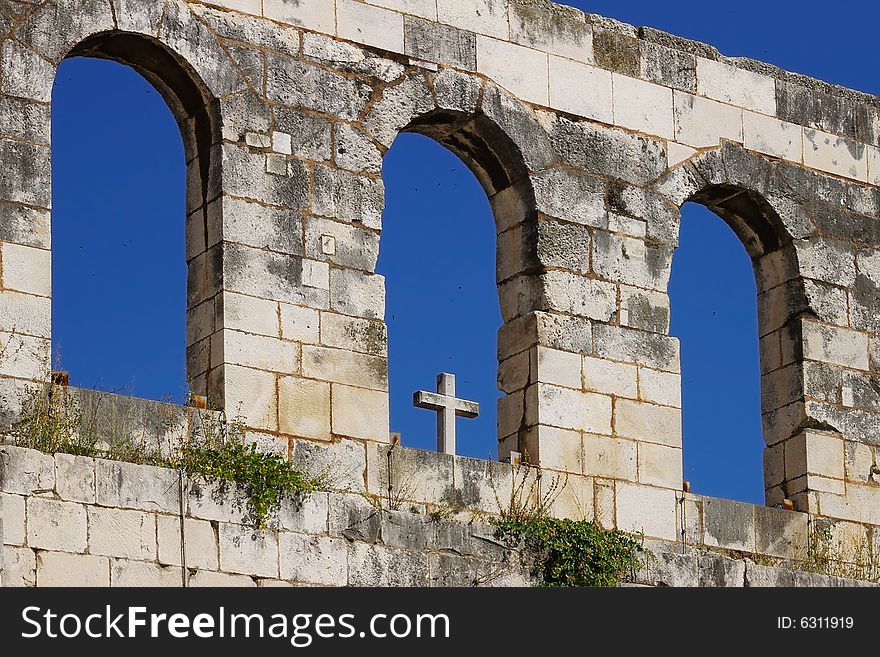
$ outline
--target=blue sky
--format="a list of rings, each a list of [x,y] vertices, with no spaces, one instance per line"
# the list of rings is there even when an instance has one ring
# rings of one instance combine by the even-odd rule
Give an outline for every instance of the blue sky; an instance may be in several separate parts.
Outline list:
[[[184,259],[184,165],[180,136],[170,112],[156,91],[134,72],[114,63],[76,59],[61,64],[53,99],[53,341],[58,366],[70,370],[74,384],[154,398],[182,399],[184,392],[184,325],[186,270]],[[392,426],[409,446],[434,449],[434,414],[411,407],[412,391],[432,387],[440,370],[457,373],[460,394],[481,403],[482,416],[476,420],[459,420],[459,453],[486,458],[496,455],[496,333],[501,321],[494,281],[494,225],[485,195],[461,160],[419,135],[402,135],[386,157],[387,202],[379,270],[387,276]],[[684,208],[680,247],[676,254],[671,283],[672,333],[682,339],[685,473],[697,492],[757,502],[763,499],[759,389],[754,279],[744,250],[725,223],[699,206]],[[619,0],[569,3],[588,11],[710,42],[726,54],[755,57],[789,69],[870,92],[880,92],[875,42],[857,27],[877,25],[880,9],[874,2],[848,2],[838,10],[807,11],[802,2],[629,2]]]

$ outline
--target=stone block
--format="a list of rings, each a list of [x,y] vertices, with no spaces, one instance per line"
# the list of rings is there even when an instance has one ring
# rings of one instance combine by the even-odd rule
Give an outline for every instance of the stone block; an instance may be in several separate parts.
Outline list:
[[[4,587],[34,587],[36,583],[36,560],[34,551],[28,548],[8,546],[0,546],[3,552],[2,559],[2,580],[0,584]]]
[[[281,575],[282,579],[309,584],[328,586],[345,586],[348,582],[348,547],[346,539],[317,536],[306,536],[299,534],[285,532],[280,535]]]
[[[270,207],[241,199],[223,196],[221,201],[223,214],[222,239],[229,242],[235,242],[256,248],[269,250],[280,253],[298,256],[303,255],[302,218],[290,210]],[[282,157],[283,173],[287,170],[286,161]],[[212,241],[221,239],[220,235],[212,236]]]
[[[658,84],[691,93],[696,93],[696,59],[693,54],[678,49],[670,48],[657,44],[643,41],[639,44],[640,50],[640,77]]]
[[[305,471],[324,480],[326,486],[335,490],[361,492],[365,491],[365,473],[367,469],[366,448],[363,442],[343,439],[336,443],[325,445],[306,440],[293,441],[292,452],[292,461]]]
[[[696,148],[714,147],[719,145],[721,139],[728,139],[735,142],[743,142],[743,111],[735,107],[682,92],[675,91],[675,141]]]
[[[590,434],[585,434],[583,442],[584,450],[584,474],[607,478],[633,481],[637,481],[637,443],[631,441]]]
[[[227,408],[235,409],[236,413],[248,427],[272,431],[278,428],[277,420],[278,410],[277,405],[276,376],[268,372],[227,364],[223,369],[224,379],[224,400]]]
[[[697,56],[696,66],[697,76],[697,90],[700,95],[725,103],[735,105],[771,116],[776,116],[776,84],[773,78],[722,62]]]
[[[388,386],[387,371],[387,359],[338,349],[306,345],[302,349],[303,364],[302,371],[304,376],[325,381],[350,385],[380,391],[387,391]]]
[[[667,294],[660,292],[622,285],[620,289],[620,308],[619,315],[621,325],[661,334],[665,334],[669,331],[670,313],[670,301]]]
[[[279,510],[279,525],[281,529],[300,533],[313,534],[325,534],[328,530],[329,504],[329,494],[325,492],[311,492],[302,500],[296,500],[288,497],[283,501]]]
[[[756,550],[759,554],[774,556],[782,558],[798,558],[804,556],[808,541],[808,529],[809,515],[775,508],[756,506],[755,511],[755,524]]]
[[[804,358],[864,370],[868,370],[868,334],[858,332],[843,328],[819,324],[811,321],[803,321],[803,346]]]
[[[756,547],[755,542],[756,531],[755,526],[755,506],[734,501],[711,498],[704,498],[704,543],[709,546],[749,552],[755,552]]]
[[[581,375],[581,361],[582,357],[578,354],[538,346],[530,352],[532,361],[532,370],[537,375],[532,378],[532,382],[547,383],[580,390],[582,386]]]
[[[668,540],[675,540],[677,528],[676,517],[676,491],[622,482],[616,482],[616,517],[618,529],[635,533],[642,533],[646,536]]]
[[[220,569],[225,572],[268,577],[278,577],[279,569],[279,549],[277,532],[269,530],[257,530],[250,527],[225,523],[219,523],[219,553]]]
[[[404,19],[405,43],[405,53],[416,59],[448,65],[471,71],[476,70],[476,37],[474,33],[431,21],[407,15]]]
[[[197,570],[190,575],[188,582],[190,587],[198,588],[207,587],[211,588],[248,587],[256,587],[254,580],[250,577],[243,575],[239,575],[221,572]]]
[[[215,527],[209,522],[186,517],[184,527],[185,552],[187,568],[195,568],[203,570],[217,570],[219,566],[218,543]],[[157,522],[158,560],[161,565],[182,566],[183,556],[181,548],[181,531],[180,518],[175,516],[158,515]]]
[[[670,140],[674,139],[673,93],[669,88],[626,76],[614,74],[613,85],[613,123],[626,128],[652,135],[663,137]]]
[[[176,471],[158,467],[97,459],[96,466],[97,502],[102,506],[171,513],[179,513],[180,505],[179,475]]]
[[[543,53],[508,42],[485,36],[477,35],[477,70],[523,100],[546,106],[549,102],[548,91],[548,56]]]
[[[790,161],[799,162],[803,160],[803,127],[760,114],[747,111],[743,115],[743,135],[745,148],[776,157],[782,158]]]
[[[282,433],[314,439],[329,440],[331,426],[330,385],[324,382],[292,377],[285,377],[280,379],[278,384],[279,424]]]
[[[55,462],[52,456],[43,453],[35,450],[15,447],[8,445],[0,448],[0,456],[3,460],[3,477],[0,481],[4,492],[22,495],[30,495],[53,492],[55,486]]]
[[[382,543],[394,547],[419,550],[429,550],[434,545],[434,521],[429,515],[416,514],[407,510],[401,511],[383,510],[381,530]]]
[[[319,0],[265,0],[263,12],[266,17],[273,20],[329,34],[335,34],[335,7]]]
[[[542,309],[562,312],[600,321],[609,321],[616,310],[616,290],[613,284],[562,271],[550,271],[540,276],[541,288],[541,301]]]
[[[615,434],[621,437],[642,441],[657,443],[673,447],[681,448],[681,411],[674,408],[654,405],[618,398],[615,402],[615,421],[614,426]]]
[[[112,559],[110,565],[110,587],[183,587],[183,573],[180,567],[165,566],[154,563],[150,563],[120,559]]]
[[[227,292],[223,295],[223,327],[260,335],[275,337],[279,337],[278,302]]]
[[[319,313],[311,308],[286,304],[280,304],[280,324],[281,334],[284,339],[303,343],[314,344],[319,343]]]
[[[38,552],[36,559],[36,583],[38,587],[110,587],[110,566],[108,557],[79,554],[69,554],[61,552]]]
[[[306,220],[306,255],[315,260],[326,261],[339,266],[369,271],[375,268],[379,251],[379,233],[361,226],[349,224],[313,216]]]
[[[29,547],[47,550],[57,550],[75,553],[85,552],[88,544],[87,537],[87,520],[86,511],[83,505],[30,496],[26,501],[27,525],[27,543]]]
[[[368,470],[369,492],[386,498],[390,495],[390,501],[413,501],[442,505],[456,497],[453,473],[454,457],[440,453],[406,448],[399,446],[370,446],[368,448]]]
[[[550,106],[568,113],[610,124],[615,122],[612,92],[612,74],[604,69],[550,55],[549,63]]]
[[[246,495],[238,486],[224,481],[207,482],[199,476],[185,479],[185,488],[187,492],[185,508],[190,516],[194,518],[215,521],[243,524],[251,520]]]
[[[539,466],[544,469],[555,470],[573,473],[581,473],[583,469],[583,454],[581,432],[545,426],[532,427],[525,436],[521,436],[519,448],[528,462]]]
[[[532,174],[531,180],[534,191],[537,210],[545,215],[588,226],[604,228],[606,224],[605,198],[606,192],[605,184],[598,178],[573,171],[555,168]]]
[[[46,297],[51,296],[51,266],[50,262],[51,252],[45,249],[5,242],[0,245],[0,257],[3,263],[2,276],[3,288]]]
[[[349,585],[358,587],[391,586],[415,587],[428,585],[428,555],[421,552],[395,549],[380,545],[357,543],[349,544]]]
[[[637,384],[637,369],[633,366],[593,357],[583,356],[583,380],[582,385],[584,390],[625,397],[634,398],[638,397]]]
[[[156,527],[156,519],[155,514],[129,510],[108,509],[97,507],[88,507],[89,549],[90,554],[138,560],[154,560],[157,554]]]
[[[638,460],[639,468],[638,481],[642,483],[677,490],[681,488],[683,480],[682,452],[681,448],[640,442],[638,446]]]
[[[332,433],[336,435],[380,442],[386,442],[389,434],[389,401],[387,392],[370,390],[337,384],[332,385]]]
[[[223,331],[223,353],[222,362],[256,369],[284,374],[297,374],[299,370],[299,349],[296,343],[283,340],[277,338],[255,335],[232,330]],[[212,339],[212,345],[220,343],[219,339]]]
[[[320,343],[325,346],[354,351],[375,356],[387,356],[387,329],[384,323],[378,320],[367,320],[326,312],[321,314],[321,320]]]
[[[592,28],[581,11],[561,5],[540,4],[528,1],[516,0],[510,3],[510,19],[511,41],[542,51],[590,64],[594,63],[593,49]]]
[[[663,371],[680,373],[679,352],[679,341],[672,337],[648,333],[633,329],[602,324],[596,324],[593,329],[596,351],[596,355],[602,358],[636,364]]]
[[[330,289],[331,306],[334,311],[345,314],[370,319],[384,319],[385,305],[385,280],[383,276],[366,274],[355,270],[334,268],[331,272]]]
[[[582,392],[545,384],[537,384],[526,390],[526,419],[531,424],[545,424],[561,428],[579,430],[594,433],[611,434],[611,397],[603,395]]]
[[[0,497],[0,511],[2,511],[2,518],[0,538],[2,545],[17,546],[24,546],[26,539],[26,530],[25,497],[2,493]]]
[[[495,37],[499,39],[509,39],[510,33],[508,14],[508,4],[506,0],[499,2],[495,0],[476,0],[470,3],[462,3],[455,0],[438,0],[437,5],[438,18],[440,22],[466,30]]]
[[[821,131],[804,128],[804,164],[809,167],[837,175],[867,182],[868,172],[868,160],[865,145],[858,142]]]
[[[56,475],[56,494],[63,500],[93,504],[96,499],[95,460],[91,458],[58,453],[55,455]]]
[[[404,52],[404,38],[403,15],[393,11],[389,11],[379,7],[349,0],[337,0],[336,6],[337,18],[337,33],[339,37],[392,52],[400,53]]]

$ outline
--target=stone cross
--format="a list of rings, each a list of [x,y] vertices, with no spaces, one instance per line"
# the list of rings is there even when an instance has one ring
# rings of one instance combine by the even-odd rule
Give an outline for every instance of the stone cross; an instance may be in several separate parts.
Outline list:
[[[416,407],[428,409],[437,412],[437,451],[455,456],[456,446],[456,437],[455,424],[456,416],[475,418],[479,415],[479,403],[455,398],[455,375],[447,373],[441,373],[437,378],[437,392],[418,391],[413,394],[413,402]]]

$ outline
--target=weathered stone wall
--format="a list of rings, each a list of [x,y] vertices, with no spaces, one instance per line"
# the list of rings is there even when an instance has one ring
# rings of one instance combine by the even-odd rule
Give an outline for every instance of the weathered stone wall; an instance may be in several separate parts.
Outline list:
[[[56,67],[64,57],[81,53],[131,64],[160,89],[179,121],[187,151],[188,371],[195,392],[207,395],[211,407],[242,415],[252,441],[297,458],[370,467],[389,443],[384,280],[375,273],[383,206],[382,157],[401,130],[425,133],[461,156],[481,180],[494,209],[498,238],[497,274],[504,325],[499,334],[499,453],[520,452],[545,471],[567,473],[565,500],[587,500],[576,513],[656,538],[676,540],[682,474],[679,343],[669,336],[668,280],[683,202],[705,203],[730,223],[753,258],[758,283],[767,502],[775,506],[790,498],[800,511],[861,523],[880,524],[878,286],[880,282],[880,109],[877,98],[807,79],[754,61],[727,59],[708,46],[533,0],[277,0],[201,3],[178,0],[59,0],[37,4],[0,1],[0,252],[0,328],[6,424],[15,418],[16,394],[48,374],[50,336],[50,99]],[[419,468],[409,473],[423,489],[446,474]]]
[[[406,502],[392,495],[384,498],[349,492],[313,492],[301,507],[286,501],[267,529],[257,530],[249,523],[245,497],[234,488],[225,490],[167,469],[60,454],[54,456],[16,447],[0,448],[0,532],[3,548],[0,563],[0,586],[270,586],[289,585],[360,586],[527,586],[538,582],[532,553],[499,540],[485,515],[468,512],[429,514],[425,505]],[[682,541],[647,541],[643,566],[628,579],[635,584],[670,586],[851,586],[859,582],[799,571],[786,565],[807,539],[807,514],[687,496],[685,503],[694,516],[684,519]],[[401,450],[414,459],[421,455],[413,450]],[[499,485],[508,472],[494,473]]]

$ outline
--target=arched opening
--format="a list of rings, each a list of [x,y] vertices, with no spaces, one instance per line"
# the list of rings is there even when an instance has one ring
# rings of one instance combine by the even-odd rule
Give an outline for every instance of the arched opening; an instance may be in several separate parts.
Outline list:
[[[731,185],[716,185],[699,192],[683,206],[679,245],[675,253],[669,287],[671,307],[670,333],[681,340],[684,478],[691,483],[693,492],[760,504],[771,485],[762,466],[766,443],[764,436],[766,419],[784,402],[766,390],[780,365],[761,353],[763,342],[782,331],[789,317],[770,306],[779,306],[790,293],[790,280],[776,275],[783,267],[788,239],[777,213],[760,195]]]
[[[213,300],[221,270],[219,247],[208,248],[207,209],[216,192],[218,158],[212,154],[212,146],[218,143],[216,105],[205,88],[175,55],[154,41],[131,34],[113,33],[94,36],[73,49],[59,67],[52,97],[53,199],[53,367],[69,371],[73,385],[161,400],[183,402],[190,393],[205,395],[210,360],[191,357],[212,334]]]
[[[496,237],[509,230],[522,230],[522,223],[531,217],[519,216],[528,203],[516,204],[502,199],[523,194],[518,184],[529,176],[518,149],[502,130],[483,114],[435,111],[414,121],[395,141],[383,162],[386,197],[378,272],[386,276],[386,322],[389,334],[390,419],[392,432],[399,432],[404,445],[426,449],[436,448],[436,419],[433,413],[413,407],[414,390],[432,390],[439,372],[450,372],[457,376],[456,396],[481,403],[479,418],[458,421],[458,455],[495,459],[498,455],[499,428],[497,407],[499,398],[497,349],[499,327],[512,317],[503,316],[498,292],[507,277],[496,257]]]

